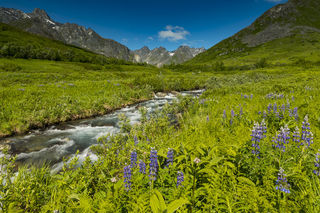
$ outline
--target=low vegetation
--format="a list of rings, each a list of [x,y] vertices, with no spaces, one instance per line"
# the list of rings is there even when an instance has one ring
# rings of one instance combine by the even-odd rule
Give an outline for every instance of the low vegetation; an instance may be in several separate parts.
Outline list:
[[[196,89],[204,86],[204,82],[210,74],[206,74],[196,75],[192,73],[184,74],[170,71],[166,69],[160,69],[150,66],[108,64],[104,65],[87,63],[63,62],[41,60],[12,59],[0,59],[0,137],[17,133],[19,134],[24,133],[33,128],[41,128],[54,123],[104,114],[122,106],[153,98],[152,93],[160,91],[185,90]]]
[[[1,176],[1,201],[3,210],[11,212],[111,212],[205,212],[319,212],[320,204],[319,153],[319,132],[320,134],[318,67],[304,68],[295,67],[288,72],[288,68],[270,69],[266,68],[253,71],[239,72],[223,72],[207,78],[205,84],[208,90],[198,99],[187,97],[155,114],[150,118],[144,117],[139,125],[131,126],[124,119],[122,134],[100,138],[100,144],[92,149],[100,157],[94,163],[89,158],[79,167],[75,167],[77,158],[67,164],[59,174],[51,174],[49,168],[31,169],[20,169],[17,175],[14,174],[14,158],[2,158],[2,164],[5,169]]]

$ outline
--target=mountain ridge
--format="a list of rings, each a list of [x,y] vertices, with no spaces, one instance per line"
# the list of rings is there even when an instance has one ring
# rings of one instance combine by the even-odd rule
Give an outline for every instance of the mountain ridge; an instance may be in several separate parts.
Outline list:
[[[180,64],[188,60],[205,51],[205,48],[192,48],[188,46],[182,45],[175,50],[173,51],[169,51],[165,48],[161,46],[157,48],[155,48],[151,50],[146,46],[142,47],[141,49],[135,50],[133,51],[135,55],[135,60],[138,62],[146,63],[158,66],[159,67],[165,65],[176,64]]]
[[[277,40],[295,36],[298,35],[307,35],[311,33],[320,33],[320,15],[318,11],[320,10],[320,1],[312,0],[290,0],[286,3],[277,5],[266,11],[249,26],[241,30],[232,36],[222,41],[210,48],[205,52],[186,62],[186,64],[214,63],[227,58],[236,57],[240,54],[249,54],[254,49],[260,46]]]
[[[175,52],[170,52],[163,48],[156,48],[152,50],[144,47],[139,50],[132,51],[127,47],[114,40],[103,38],[91,28],[86,28],[77,24],[68,22],[63,24],[52,20],[45,10],[35,8],[30,14],[17,9],[0,7],[0,22],[11,25],[27,32],[46,37],[52,39],[60,41],[66,44],[72,45],[89,50],[98,54],[123,60],[141,63],[146,63],[158,66],[161,66],[167,64],[177,64],[182,63],[192,58],[199,53],[204,51],[204,48],[185,48],[178,50],[178,53],[175,57]]]
[[[50,17],[45,11],[36,7],[32,13],[26,13],[20,10],[9,8],[0,7],[0,22],[14,26],[26,31],[32,33],[56,40],[90,50],[96,53],[104,55],[108,57],[113,57],[119,59],[128,60],[126,61],[132,60],[133,56],[131,52],[127,47],[123,45],[118,42],[111,39],[107,39],[103,38],[90,28],[86,29],[86,28],[77,24],[72,23],[68,23],[62,24],[58,22],[53,21]]]

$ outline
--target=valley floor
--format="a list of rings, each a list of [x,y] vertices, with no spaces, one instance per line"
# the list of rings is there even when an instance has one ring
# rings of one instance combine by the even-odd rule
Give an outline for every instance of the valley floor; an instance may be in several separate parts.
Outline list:
[[[81,167],[73,168],[76,164],[76,158],[69,162],[60,174],[51,174],[49,169],[45,167],[38,169],[20,169],[14,180],[14,159],[2,158],[1,163],[7,170],[0,176],[3,183],[0,192],[3,211],[20,212],[94,212],[191,212],[320,212],[320,183],[319,136],[320,130],[319,67],[280,67],[241,72],[202,73],[198,75],[191,73],[183,74],[143,67],[142,73],[136,72],[139,68],[119,66],[116,71],[86,71],[79,65],[69,64],[71,72],[67,75],[59,65],[35,61],[19,61],[22,71],[2,71],[0,75],[8,77],[0,83],[3,91],[16,91],[11,96],[9,92],[1,93],[6,102],[2,102],[3,122],[2,131],[12,131],[11,122],[29,123],[31,108],[42,109],[45,116],[40,118],[64,117],[60,113],[65,111],[71,115],[74,110],[89,109],[89,106],[100,107],[109,100],[113,107],[133,97],[137,99],[148,96],[152,91],[188,89],[205,86],[207,90],[200,99],[182,98],[179,103],[167,107],[161,112],[148,119],[143,119],[140,125],[133,126],[123,123],[122,134],[112,137],[103,137],[99,139],[101,145],[95,147],[94,151],[100,158],[94,163],[88,158]],[[45,67],[44,64],[52,70],[44,76],[39,72],[28,72],[27,66]],[[33,75],[27,83],[20,76]],[[92,86],[91,80],[101,78]],[[35,98],[35,94],[45,98]],[[24,100],[31,100],[30,104]]]
[[[175,73],[168,70],[155,68],[150,66],[120,65],[102,65],[68,62],[61,62],[38,60],[8,59],[0,59],[0,138],[14,134],[22,134],[31,129],[47,127],[48,125],[75,119],[86,118],[107,113],[123,106],[152,98],[152,92],[178,90],[176,91],[195,89],[203,86],[208,74]]]

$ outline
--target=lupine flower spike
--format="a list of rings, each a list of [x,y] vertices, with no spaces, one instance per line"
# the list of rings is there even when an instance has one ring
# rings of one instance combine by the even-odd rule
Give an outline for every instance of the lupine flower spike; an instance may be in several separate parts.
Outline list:
[[[138,140],[137,136],[134,136],[134,142],[135,146],[137,146],[139,141]]]
[[[278,174],[278,177],[276,181],[276,190],[279,190],[285,193],[290,193],[290,184],[288,184],[286,176],[286,174],[284,174],[284,171],[281,167]]]
[[[320,149],[319,151],[316,155],[315,161],[314,166],[315,164],[315,170],[314,168],[313,173],[317,175],[318,176],[320,176]]]
[[[285,152],[286,147],[286,144],[290,143],[289,142],[290,137],[289,134],[290,136],[290,131],[287,126],[287,124],[285,127],[281,127],[280,132],[278,132],[276,138],[273,138],[273,142],[275,143],[273,146],[280,149],[281,151]]]
[[[139,172],[143,174],[146,174],[146,165],[143,160],[140,160],[139,163]]]
[[[170,147],[167,153],[167,167],[169,167],[169,165],[173,165],[174,153],[173,149],[171,148]]]
[[[150,172],[149,176],[150,180],[151,180],[155,181],[156,179],[158,168],[158,161],[157,150],[156,150],[153,148],[151,148],[150,157],[150,163],[149,167]]]
[[[131,152],[131,158],[130,156],[131,162],[131,166],[132,168],[136,166],[137,162],[137,153],[135,150]]]
[[[306,115],[303,122],[302,123],[302,132],[301,139],[302,143],[304,143],[306,148],[309,148],[310,146],[313,142],[313,135],[311,131],[310,132],[311,127],[310,129],[310,124],[308,120],[308,116]]]
[[[252,154],[256,156],[257,158],[261,158],[259,157],[260,151],[260,146],[259,144],[262,138],[262,132],[258,123],[255,123],[254,127],[253,128],[251,136],[252,137],[251,141],[252,139],[252,148],[253,146]]]
[[[131,181],[132,175],[131,171],[131,167],[129,166],[125,166],[124,169],[124,181],[126,190],[129,191],[131,190],[131,183],[132,185]]]
[[[177,179],[177,187],[182,186],[182,182],[184,181],[184,176],[183,172],[179,171],[178,170]]]

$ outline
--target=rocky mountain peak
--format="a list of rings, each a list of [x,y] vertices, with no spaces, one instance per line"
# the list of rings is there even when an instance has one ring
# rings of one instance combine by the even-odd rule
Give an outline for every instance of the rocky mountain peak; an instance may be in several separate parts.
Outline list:
[[[146,63],[155,65],[159,67],[163,65],[174,64],[179,64],[184,62],[205,51],[205,49],[203,48],[192,48],[188,46],[184,45],[179,47],[174,51],[170,51],[170,52],[165,48],[161,46],[152,50],[151,50],[147,47],[146,46],[138,50],[134,51],[136,61],[139,62],[144,62]]]
[[[37,17],[41,19],[51,20],[51,19],[48,14],[47,14],[45,10],[39,8],[35,8],[31,14],[30,15],[34,16],[32,17]]]

